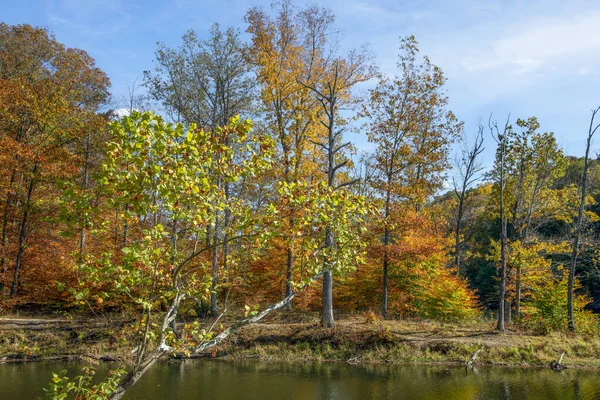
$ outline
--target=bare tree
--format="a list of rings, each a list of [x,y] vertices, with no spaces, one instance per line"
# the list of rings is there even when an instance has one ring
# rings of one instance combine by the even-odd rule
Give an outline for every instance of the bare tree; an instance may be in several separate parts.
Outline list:
[[[375,178],[376,172],[375,168],[372,163],[373,155],[366,152],[361,152],[358,156],[353,158],[352,167],[352,171],[350,175],[352,179],[356,179],[358,180],[357,184],[352,186],[351,189],[355,194],[369,198],[376,196],[375,190],[371,181]]]
[[[570,266],[568,284],[568,311],[569,329],[575,332],[575,327],[573,303],[573,295],[576,270],[576,266],[583,223],[588,184],[588,174],[591,163],[589,156],[592,138],[600,126],[600,123],[595,125],[595,118],[600,109],[599,107],[592,111],[588,133],[584,161],[583,173],[581,181],[581,195],[577,218],[573,233],[573,240]]]
[[[461,232],[465,206],[468,191],[477,180],[480,179],[480,174],[484,167],[479,157],[484,149],[483,145],[484,139],[483,134],[484,130],[484,126],[480,123],[478,127],[478,131],[471,143],[464,136],[461,145],[461,153],[456,159],[455,164],[459,174],[458,179],[453,178],[454,192],[458,200],[455,231],[455,267],[458,276],[461,273],[460,266],[463,243],[461,239]]]
[[[509,124],[510,114],[503,128],[502,134],[500,131],[497,122],[491,120],[491,115],[488,121],[488,125],[491,134],[498,145],[496,155],[497,183],[499,187],[499,212],[501,227],[500,235],[501,247],[501,257],[500,280],[498,307],[498,319],[497,330],[503,333],[505,330],[505,309],[506,289],[507,267],[507,220],[504,203],[504,193],[506,181],[505,175],[506,165],[506,157],[508,141],[508,134],[511,128]]]
[[[134,111],[146,111],[150,109],[149,98],[142,85],[137,77],[132,81],[127,80],[125,83],[125,91],[121,97],[119,104],[120,107],[125,109],[125,110],[129,115]]]

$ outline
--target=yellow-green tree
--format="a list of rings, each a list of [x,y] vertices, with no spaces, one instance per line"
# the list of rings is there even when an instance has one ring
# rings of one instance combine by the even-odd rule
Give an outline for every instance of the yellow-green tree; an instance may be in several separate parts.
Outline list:
[[[558,146],[552,132],[539,133],[539,122],[534,116],[526,120],[517,119],[516,123],[517,129],[510,129],[507,134],[506,171],[505,201],[507,205],[509,227],[508,236],[509,241],[519,241],[522,246],[527,246],[529,241],[535,236],[537,228],[553,219],[561,205],[553,202],[552,183],[565,173],[566,161],[562,150]],[[514,275],[515,293],[515,311],[516,317],[520,315],[522,264],[518,264],[510,271]]]

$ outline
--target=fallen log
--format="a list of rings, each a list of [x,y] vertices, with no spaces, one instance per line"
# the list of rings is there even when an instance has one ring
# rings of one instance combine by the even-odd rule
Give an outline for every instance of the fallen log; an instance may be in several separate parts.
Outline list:
[[[482,349],[480,348],[474,353],[470,359],[470,360],[465,363],[466,367],[470,367],[470,368],[474,367],[474,365]]]

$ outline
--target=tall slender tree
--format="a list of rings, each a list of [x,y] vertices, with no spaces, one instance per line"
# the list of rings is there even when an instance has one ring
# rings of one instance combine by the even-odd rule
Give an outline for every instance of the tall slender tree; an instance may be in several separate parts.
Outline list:
[[[350,51],[345,57],[335,54],[335,45],[330,54],[323,54],[315,60],[321,73],[315,83],[298,80],[299,84],[311,90],[322,111],[319,121],[324,128],[323,135],[313,142],[323,151],[326,162],[326,185],[333,190],[344,190],[348,186],[354,184],[358,180],[350,180],[339,182],[338,175],[340,169],[349,166],[350,161],[344,154],[352,142],[343,142],[344,120],[341,114],[341,110],[352,101],[352,88],[359,84],[375,77],[375,68],[372,62],[372,56],[366,49]],[[330,328],[334,326],[333,305],[333,266],[336,262],[325,256],[323,268],[322,317],[322,326]],[[335,237],[332,229],[326,229],[324,243],[326,249],[335,247]],[[316,15],[307,14],[306,18],[311,21]],[[322,25],[316,23],[314,29],[321,29]],[[321,31],[320,36],[326,33]],[[310,13],[309,9],[305,13]]]
[[[320,110],[310,90],[298,83],[298,81],[314,83],[321,73],[317,68],[317,60],[325,51],[326,37],[333,19],[329,10],[319,7],[309,7],[303,11],[296,10],[290,0],[272,5],[273,16],[268,15],[262,8],[256,7],[249,10],[245,18],[248,25],[247,31],[252,35],[252,45],[249,50],[250,61],[256,66],[257,78],[260,84],[260,95],[266,126],[278,143],[278,158],[283,180],[287,185],[306,179],[315,172],[315,164],[310,154],[316,147],[311,142],[322,128],[316,121],[319,117]],[[287,216],[287,224],[281,228],[286,245],[285,296],[289,296],[293,291],[296,250],[298,211],[288,204],[284,211]]]
[[[554,181],[563,174],[566,166],[564,154],[558,145],[553,133],[549,132],[540,133],[538,120],[534,117],[526,119],[517,119],[516,128],[509,131],[506,153],[507,160],[506,171],[506,200],[508,201],[507,216],[509,220],[508,241],[519,241],[521,249],[527,246],[536,232],[536,227],[547,221],[548,215],[555,214],[555,209],[545,196]],[[509,270],[514,269],[511,273],[515,279],[515,311],[516,317],[520,315],[523,267],[520,262],[513,266],[509,266]]]
[[[507,269],[507,218],[505,208],[505,202],[504,198],[505,194],[506,176],[506,157],[508,142],[508,136],[509,132],[512,128],[509,124],[510,116],[508,117],[501,133],[496,121],[492,122],[491,115],[488,124],[489,129],[492,136],[498,145],[496,152],[495,169],[494,174],[496,177],[496,184],[499,192],[498,203],[500,226],[501,263],[499,272],[500,276],[500,283],[498,301],[498,309],[497,330],[504,334],[505,331],[505,313],[506,291]]]
[[[576,273],[577,258],[579,251],[579,245],[583,224],[588,186],[588,176],[591,163],[589,155],[593,136],[600,127],[600,123],[595,123],[595,117],[600,111],[600,107],[592,110],[586,143],[586,148],[583,169],[581,179],[581,194],[577,217],[573,232],[573,237],[568,284],[568,323],[570,331],[575,331],[574,300],[574,285]]]

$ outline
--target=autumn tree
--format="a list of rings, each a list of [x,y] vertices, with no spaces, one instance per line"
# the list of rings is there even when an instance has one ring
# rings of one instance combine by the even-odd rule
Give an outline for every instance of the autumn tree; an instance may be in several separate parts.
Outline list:
[[[352,142],[343,142],[343,134],[345,130],[345,121],[341,111],[353,101],[352,90],[355,86],[370,79],[375,76],[375,68],[372,62],[372,57],[366,48],[351,51],[345,55],[338,54],[336,43],[329,42],[326,28],[330,25],[331,16],[327,13],[314,13],[309,9],[305,11],[307,20],[314,31],[309,36],[324,43],[322,47],[326,52],[315,55],[314,62],[317,76],[313,81],[297,80],[300,85],[310,90],[320,107],[319,122],[323,128],[320,135],[314,141],[325,158],[325,183],[332,191],[343,190],[357,181],[349,180],[340,182],[339,176],[340,169],[349,166],[350,160],[345,154]],[[333,327],[334,323],[333,310],[333,273],[335,261],[325,256],[323,264],[322,323],[323,327]],[[333,228],[325,231],[324,249],[330,249],[336,246]]]
[[[109,298],[123,294],[137,303],[141,313],[138,330],[140,341],[134,361],[134,368],[118,388],[123,391],[137,380],[157,358],[169,350],[166,342],[174,340],[170,325],[176,317],[179,305],[184,298],[210,297],[212,283],[209,274],[203,274],[211,260],[201,256],[224,243],[212,243],[199,247],[196,239],[204,226],[213,222],[219,212],[228,207],[235,216],[237,235],[226,240],[242,242],[248,252],[264,233],[245,202],[227,197],[223,186],[211,179],[215,172],[225,180],[233,182],[269,166],[270,138],[257,136],[253,140],[256,146],[248,145],[243,155],[234,153],[232,144],[246,142],[251,122],[232,119],[231,123],[212,132],[198,128],[193,124],[186,130],[181,124],[172,125],[149,113],[141,114],[134,111],[132,115],[112,124],[107,156],[102,165],[102,173],[99,181],[106,194],[112,194],[111,202],[130,205],[132,231],[139,233],[115,252],[88,254],[78,267],[81,285],[71,291],[79,301],[89,297]],[[166,304],[168,309],[159,327],[150,326],[153,317]],[[94,222],[96,235],[103,239],[102,231],[108,228],[99,214]],[[176,220],[183,229],[172,233],[167,227],[172,226]],[[233,158],[243,156],[245,162],[240,165],[230,162]]]
[[[557,205],[553,198],[551,186],[555,180],[564,174],[566,164],[562,150],[558,146],[552,132],[539,133],[539,122],[533,117],[526,120],[520,119],[516,120],[516,129],[508,130],[506,183],[506,201],[510,204],[507,209],[510,229],[508,233],[508,241],[519,241],[523,247],[535,236],[537,229],[557,214]],[[521,284],[522,266],[518,263],[513,271],[515,276],[515,314],[519,317],[521,298]]]
[[[247,11],[245,19],[248,24],[247,30],[252,36],[252,45],[249,49],[249,58],[256,67],[257,79],[260,85],[261,112],[264,116],[264,125],[277,141],[278,146],[276,167],[288,187],[300,181],[308,181],[309,176],[316,174],[314,159],[315,146],[314,141],[323,127],[316,122],[321,111],[310,90],[297,81],[314,84],[321,73],[316,62],[325,52],[326,37],[334,18],[328,10],[315,6],[298,11],[288,0],[271,6],[274,15],[270,15],[258,6]],[[285,296],[289,296],[293,290],[295,259],[299,256],[296,244],[300,228],[297,215],[301,210],[293,209],[288,202],[282,212],[287,215],[287,221],[281,226],[287,260],[285,270],[286,277]]]
[[[448,250],[452,238],[447,235],[447,222],[442,216],[447,203],[427,203],[418,212],[410,203],[393,203],[390,220],[395,226],[403,228],[394,230],[394,242],[387,245],[390,265],[388,296],[388,315],[407,318],[428,318],[446,321],[472,320],[479,315],[479,304],[474,291],[469,288],[466,279],[456,276],[448,266],[449,255]],[[371,217],[367,221],[368,230],[362,235],[362,240],[367,243],[365,262],[357,267],[357,271],[341,279],[341,287],[336,293],[336,300],[345,311],[369,310],[381,305],[373,295],[381,290],[381,255],[383,248],[381,240],[380,218]]]
[[[568,274],[563,270],[562,260],[567,255],[569,244],[565,241],[540,240],[536,238],[526,243],[517,240],[509,242],[509,247],[507,264],[514,270],[521,265],[522,272],[521,279],[523,290],[522,296],[521,317],[517,320],[518,324],[542,333],[564,330],[568,329],[568,320],[566,311],[567,305],[567,298]],[[588,296],[581,294],[577,294],[574,301],[577,327],[588,332],[597,332],[598,324],[597,316],[584,308],[591,302]],[[499,241],[493,241],[490,259],[496,263],[500,257],[500,245]],[[580,286],[576,280],[576,287]]]
[[[343,191],[335,191],[323,183],[309,195],[283,190],[281,195],[289,202],[300,202],[308,212],[302,214],[302,225],[320,233],[309,238],[313,252],[306,276],[296,284],[291,295],[259,312],[246,309],[246,316],[218,334],[201,330],[199,321],[186,325],[186,336],[179,336],[173,324],[183,301],[187,299],[199,300],[209,298],[213,289],[210,268],[211,258],[201,257],[226,240],[240,247],[231,257],[239,262],[256,256],[271,238],[278,208],[273,204],[264,204],[264,213],[256,213],[250,200],[228,197],[223,187],[210,178],[215,172],[225,180],[233,182],[261,172],[270,167],[272,160],[272,140],[266,135],[249,135],[251,122],[233,118],[230,123],[211,132],[198,128],[193,124],[187,129],[181,124],[170,124],[153,114],[133,112],[131,116],[127,116],[111,124],[107,155],[98,181],[105,193],[113,195],[111,202],[129,204],[136,218],[132,220],[132,230],[140,233],[116,251],[88,255],[76,267],[79,272],[80,286],[70,290],[78,301],[94,298],[107,299],[120,295],[133,300],[139,314],[135,328],[137,344],[130,371],[104,389],[111,391],[110,399],[118,399],[163,355],[175,353],[185,357],[216,345],[242,326],[258,321],[271,312],[285,306],[299,290],[322,276],[321,252],[341,265],[356,262],[357,250],[361,247],[353,228],[362,225],[364,201]],[[200,231],[216,217],[215,207],[221,210],[227,207],[231,210],[235,234],[217,243],[199,244],[197,238]],[[321,244],[324,229],[331,229],[338,239],[339,247],[324,249]],[[103,240],[102,231],[111,228],[96,214],[93,231]],[[179,230],[175,241],[167,227],[177,220],[185,229]],[[232,163],[233,159],[242,157],[243,163]]]
[[[376,173],[370,180],[382,202],[383,240],[383,290],[381,311],[385,317],[388,309],[387,300],[389,260],[389,245],[394,242],[394,228],[390,219],[393,205],[399,202],[407,202],[417,209],[443,184],[443,171],[448,168],[448,155],[449,145],[455,138],[461,125],[447,108],[448,102],[444,87],[446,79],[439,68],[431,64],[427,56],[418,61],[418,43],[413,36],[401,39],[398,65],[399,75],[393,78],[381,77],[375,89],[371,89],[368,103],[364,106],[361,116],[367,119],[365,126],[369,140],[377,145],[372,163]]]
[[[507,124],[501,135],[496,125],[491,125],[499,143],[495,169],[489,174],[497,181],[496,194],[500,197],[492,199],[493,207],[500,215],[501,231],[501,241],[505,242],[500,259],[502,265],[506,264],[507,279],[514,284],[514,294],[505,303],[510,310],[513,298],[517,317],[520,313],[523,268],[527,265],[519,262],[513,263],[505,261],[510,258],[509,252],[515,241],[519,242],[519,248],[526,248],[533,240],[538,229],[563,213],[564,203],[552,188],[554,181],[564,173],[565,158],[552,133],[538,133],[539,125],[536,118],[532,117],[526,120],[520,119],[516,120],[516,128]]]
[[[4,156],[8,162],[2,164],[2,196],[3,204],[0,270],[4,281],[8,266],[9,250],[11,239],[15,242],[14,253],[13,274],[10,293],[15,296],[19,287],[27,248],[31,246],[32,222],[48,216],[52,209],[51,203],[56,201],[56,180],[67,180],[81,173],[83,186],[86,179],[86,160],[80,168],[81,157],[85,158],[85,150],[95,134],[103,129],[103,118],[97,114],[98,108],[107,100],[109,81],[105,74],[96,67],[93,59],[82,50],[67,48],[55,40],[47,30],[26,25],[11,26],[0,24],[0,117],[2,150],[8,152]]]

